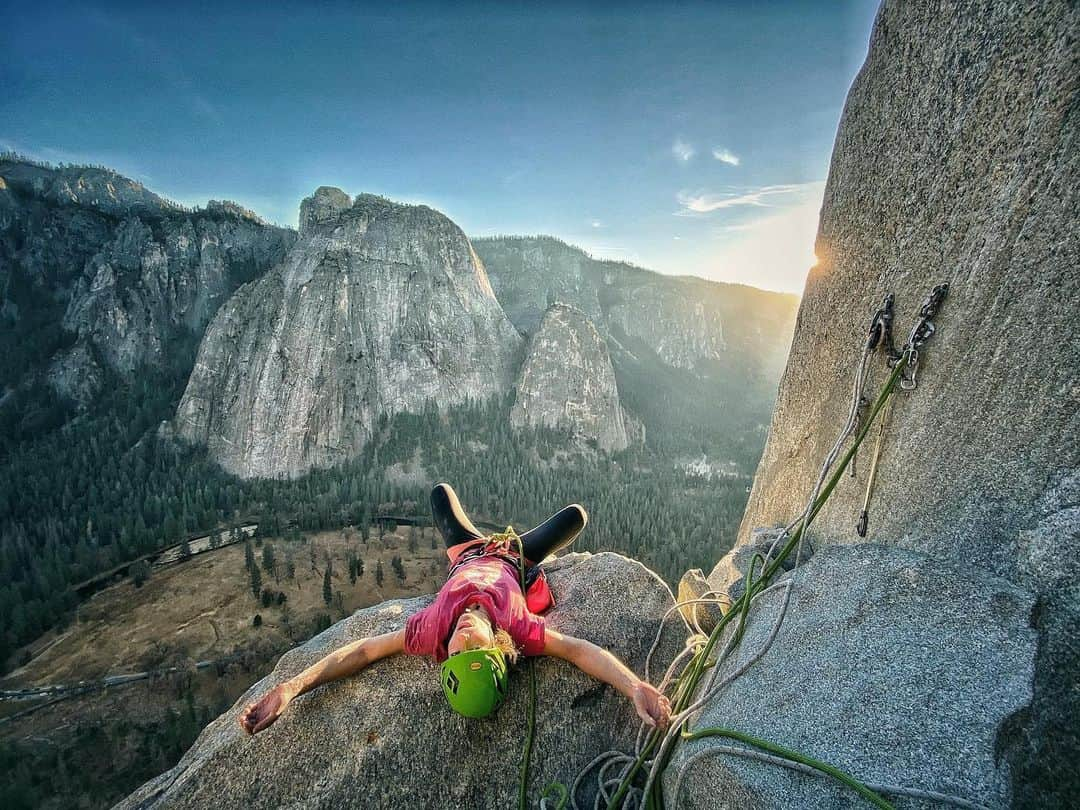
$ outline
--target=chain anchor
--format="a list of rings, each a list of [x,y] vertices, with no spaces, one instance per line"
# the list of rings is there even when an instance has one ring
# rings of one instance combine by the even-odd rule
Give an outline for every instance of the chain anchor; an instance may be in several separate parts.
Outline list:
[[[942,283],[934,287],[919,310],[918,318],[909,335],[908,341],[900,351],[895,350],[892,340],[893,297],[891,293],[885,296],[882,305],[873,316],[868,334],[867,350],[872,351],[880,345],[885,349],[887,367],[894,368],[901,360],[905,361],[905,367],[899,378],[899,386],[902,390],[911,391],[916,389],[921,347],[934,336],[937,330],[933,321],[949,289],[949,283]],[[891,400],[881,416],[862,506],[856,530],[860,537],[867,536],[869,518],[869,507],[877,472],[886,425],[892,404]],[[854,457],[852,463],[852,474],[854,477]]]

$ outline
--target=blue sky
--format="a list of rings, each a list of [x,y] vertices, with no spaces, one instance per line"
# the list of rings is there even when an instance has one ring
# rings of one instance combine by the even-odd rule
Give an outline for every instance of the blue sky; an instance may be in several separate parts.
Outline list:
[[[602,257],[627,260],[661,271],[799,292],[812,258],[813,235],[833,140],[847,90],[864,58],[877,2],[702,3],[278,4],[9,4],[0,7],[6,30],[0,63],[0,146],[52,161],[103,163],[167,196],[192,205],[223,198],[236,200],[274,222],[295,225],[299,201],[323,184],[431,205],[445,212],[473,236],[507,233],[551,233]]]

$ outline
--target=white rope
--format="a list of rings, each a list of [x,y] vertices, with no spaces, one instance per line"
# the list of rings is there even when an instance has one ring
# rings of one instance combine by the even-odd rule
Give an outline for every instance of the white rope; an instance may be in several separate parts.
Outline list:
[[[661,743],[660,750],[654,758],[644,790],[644,795],[648,795],[653,784],[660,774],[660,764],[665,760],[664,753],[681,737],[681,726],[690,716],[709,702],[721,691],[747,671],[750,667],[764,656],[777,636],[786,614],[791,592],[791,581],[789,580],[754,595],[750,605],[766,592],[778,587],[784,588],[785,594],[777,618],[769,635],[749,659],[725,677],[717,684],[713,685],[720,670],[720,665],[734,648],[735,634],[731,634],[727,644],[715,663],[703,696],[672,717],[668,728]]]

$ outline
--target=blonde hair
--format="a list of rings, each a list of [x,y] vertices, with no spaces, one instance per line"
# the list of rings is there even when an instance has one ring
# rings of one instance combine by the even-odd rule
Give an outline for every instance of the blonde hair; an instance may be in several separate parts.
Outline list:
[[[494,631],[494,646],[500,650],[511,664],[516,663],[519,653],[517,648],[510,634],[505,629],[499,628]]]

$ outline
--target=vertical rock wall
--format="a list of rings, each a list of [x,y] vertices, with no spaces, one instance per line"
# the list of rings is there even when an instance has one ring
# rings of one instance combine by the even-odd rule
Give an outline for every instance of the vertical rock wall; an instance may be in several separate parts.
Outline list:
[[[624,450],[629,445],[627,421],[620,403],[615,375],[605,342],[584,312],[568,305],[556,303],[548,308],[530,342],[524,363],[518,375],[516,399],[510,413],[511,424],[516,427],[541,425],[565,429],[584,442],[591,440],[604,451]]]
[[[211,455],[226,469],[244,477],[297,475],[315,466],[329,466],[354,456],[370,436],[379,415],[419,409],[431,398],[441,407],[509,390],[523,342],[496,300],[484,270],[461,230],[442,214],[423,206],[405,206],[366,194],[353,201],[341,190],[323,187],[301,205],[299,239],[278,267],[240,290],[221,308],[206,334],[175,420],[180,436],[208,445]]]
[[[948,281],[952,288],[938,320],[939,331],[924,353],[917,391],[897,397],[885,437],[871,508],[868,540],[899,545],[993,571],[1042,594],[1035,618],[1041,637],[1035,703],[998,737],[1002,751],[1014,757],[1018,805],[1052,782],[1067,781],[1076,747],[1075,691],[1080,511],[1080,334],[1077,305],[1080,300],[1080,187],[1078,6],[1067,2],[887,2],[878,15],[866,62],[850,91],[834,150],[816,246],[819,262],[810,273],[764,456],[760,463],[740,536],[745,542],[752,527],[785,523],[798,513],[812,486],[824,454],[846,417],[852,374],[870,317],[885,293],[896,294],[897,336],[902,343],[921,302],[934,283]],[[869,448],[859,458],[857,477],[843,480],[815,525],[814,537],[825,544],[859,542],[855,529],[870,463]],[[888,372],[878,362],[869,387],[875,394]]]

